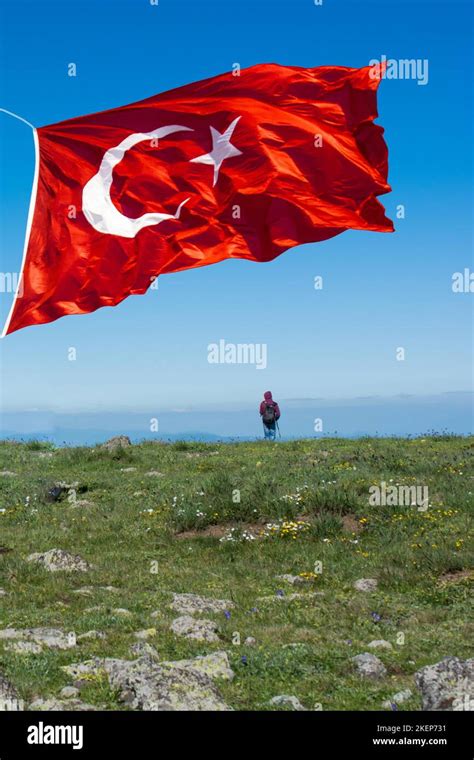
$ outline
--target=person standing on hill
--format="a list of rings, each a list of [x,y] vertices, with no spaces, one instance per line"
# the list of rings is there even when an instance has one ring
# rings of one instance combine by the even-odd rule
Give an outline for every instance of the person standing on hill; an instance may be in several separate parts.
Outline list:
[[[266,391],[264,394],[264,399],[261,403],[259,412],[262,419],[264,430],[264,437],[268,440],[275,440],[276,436],[276,425],[281,415],[279,407],[277,402],[273,400],[271,391]]]

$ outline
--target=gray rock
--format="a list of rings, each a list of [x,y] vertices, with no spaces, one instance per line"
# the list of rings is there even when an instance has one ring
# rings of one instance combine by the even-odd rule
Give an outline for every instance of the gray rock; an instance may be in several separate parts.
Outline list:
[[[106,673],[111,688],[119,690],[121,701],[128,705],[131,709],[149,711],[203,711],[212,710],[225,711],[230,709],[223,700],[212,680],[207,674],[195,668],[175,664],[166,666],[140,658],[134,661],[94,658],[96,659],[63,667],[64,671],[75,677],[91,673]]]
[[[398,704],[409,700],[412,696],[413,695],[411,690],[410,689],[406,689],[399,692],[398,692],[392,696],[392,701],[393,701]]]
[[[91,630],[77,636],[77,641],[88,640],[105,640],[106,636],[105,632],[100,631],[96,630]]]
[[[218,628],[217,624],[213,621],[204,619],[195,619],[188,615],[177,617],[173,620],[170,628],[176,635],[199,641],[216,642],[220,640],[216,632]]]
[[[231,669],[227,653],[224,651],[219,651],[209,655],[201,656],[186,660],[161,662],[162,667],[192,669],[203,673],[213,679],[233,680],[235,674]]]
[[[144,641],[138,641],[130,646],[129,650],[132,655],[136,657],[148,658],[157,661],[159,660],[159,653],[153,646],[148,643]]]
[[[28,709],[32,711],[97,711],[99,708],[95,706],[84,703],[78,699],[62,699],[50,698],[46,699],[42,698],[38,698],[31,703]]]
[[[49,571],[54,572],[60,571],[73,572],[77,571],[81,572],[85,572],[91,569],[91,565],[78,555],[74,555],[61,549],[52,549],[43,553],[34,553],[28,556],[27,561],[39,564]]]
[[[350,659],[355,665],[359,674],[365,678],[376,679],[384,677],[386,675],[387,671],[384,665],[380,659],[371,653],[362,653]]]
[[[246,646],[255,646],[257,642],[255,638],[250,636],[245,639],[244,644]]]
[[[9,628],[0,630],[0,640],[11,640],[28,642],[32,642],[49,648],[65,650],[76,646],[76,638],[74,634],[66,633],[59,629],[40,627],[39,628],[19,629]]]
[[[105,658],[96,657],[79,663],[73,663],[69,665],[61,666],[61,669],[68,675],[75,679],[81,679],[82,676],[93,675],[106,675],[106,665],[107,659]]]
[[[281,575],[277,575],[274,577],[278,580],[281,580],[288,583],[292,585],[301,585],[310,581],[310,579],[301,576],[297,576],[289,574],[283,574]]]
[[[112,611],[114,614],[119,615],[126,617],[132,617],[132,613],[127,609],[123,608],[113,608]]]
[[[388,700],[382,701],[382,707],[386,709],[391,709],[393,704],[399,705],[409,700],[412,696],[412,692],[409,688],[396,693]]]
[[[27,655],[32,654],[39,654],[43,651],[43,647],[39,644],[32,641],[12,641],[4,645],[6,646],[3,648],[7,651],[11,651],[17,654],[23,654]]]
[[[305,711],[305,709],[296,696],[290,695],[278,695],[269,700],[269,704],[271,705],[289,707],[296,711]]]
[[[432,711],[474,711],[474,659],[462,660],[456,657],[446,657],[438,663],[424,667],[415,673],[415,682],[421,693],[423,710]]]
[[[60,696],[64,699],[70,699],[75,698],[79,696],[79,691],[80,690],[75,687],[71,686],[67,686],[63,688],[62,688],[60,692]]]
[[[372,649],[380,648],[382,649],[391,650],[393,649],[392,645],[389,641],[383,640],[372,640],[367,646]]]
[[[132,665],[110,672],[109,679],[111,687],[120,689],[122,700],[134,709],[154,711],[162,710],[185,711],[224,711],[229,710],[209,676],[192,668],[180,668],[176,666],[168,668],[157,665],[149,666],[141,663]]]
[[[0,471],[0,477],[12,477],[16,476],[16,473],[12,471],[7,470],[4,470]]]
[[[132,445],[129,437],[124,435],[118,435],[120,436],[115,436],[110,439],[103,444],[102,444],[101,448],[105,449],[109,451],[113,452],[119,449],[130,447]]]
[[[353,585],[356,590],[364,592],[371,592],[376,590],[378,586],[378,582],[377,579],[370,578],[368,579],[359,579],[355,581]]]
[[[120,469],[120,471],[124,473],[134,472],[138,469],[135,467],[131,466],[129,467],[125,467]]]
[[[152,470],[150,471],[145,473],[146,476],[151,477],[164,477],[164,473],[162,473],[156,470]]]
[[[0,588],[0,597],[2,597],[7,596],[7,592],[2,588]]]
[[[23,709],[22,701],[19,696],[18,692],[10,681],[0,673],[0,711],[19,710]]]
[[[183,594],[174,593],[172,602],[170,606],[174,610],[179,613],[190,615],[198,613],[217,613],[226,611],[235,607],[234,603],[229,600],[216,599],[204,597],[194,594],[183,593]]]

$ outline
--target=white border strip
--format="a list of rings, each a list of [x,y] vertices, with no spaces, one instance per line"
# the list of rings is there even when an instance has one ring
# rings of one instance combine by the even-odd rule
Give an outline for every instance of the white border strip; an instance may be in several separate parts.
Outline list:
[[[33,127],[33,133],[35,153],[35,167],[30,199],[26,228],[22,260],[21,264],[20,273],[18,278],[17,287],[13,301],[0,338],[4,338],[7,333],[13,313],[16,302],[21,288],[23,273],[29,242],[36,200],[39,175],[39,144],[37,130]]]

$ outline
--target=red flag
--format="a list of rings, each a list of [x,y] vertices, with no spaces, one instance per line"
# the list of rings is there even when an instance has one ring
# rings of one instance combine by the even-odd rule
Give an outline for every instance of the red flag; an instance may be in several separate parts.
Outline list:
[[[23,263],[18,290],[3,334],[34,324],[47,323],[65,315],[91,312],[102,306],[113,306],[131,294],[143,294],[158,275],[235,258],[268,261],[297,244],[324,240],[348,229],[392,231],[393,226],[376,197],[391,190],[387,182],[387,151],[382,128],[374,124],[379,76],[373,68],[322,67],[309,69],[266,64],[240,71],[239,77],[229,73],[188,85],[126,106],[35,129],[37,159]]]

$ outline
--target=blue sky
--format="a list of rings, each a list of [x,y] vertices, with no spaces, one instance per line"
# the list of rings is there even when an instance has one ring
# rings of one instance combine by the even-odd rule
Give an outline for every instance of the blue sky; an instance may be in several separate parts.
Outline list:
[[[3,409],[135,409],[152,405],[170,409],[217,402],[252,402],[269,386],[279,398],[323,397],[336,398],[365,395],[430,394],[472,388],[472,294],[451,292],[451,274],[472,266],[472,92],[470,87],[472,16],[470,3],[327,0],[318,8],[312,0],[272,0],[225,2],[218,0],[162,0],[154,7],[146,0],[78,0],[74,3],[25,1],[0,8],[0,106],[20,114],[38,126],[132,102],[170,88],[229,70],[236,61],[243,67],[264,61],[303,66],[329,65],[364,66],[375,57],[427,59],[430,79],[425,87],[415,81],[385,80],[379,88],[379,123],[385,127],[392,193],[380,198],[397,227],[394,235],[351,231],[323,243],[300,246],[267,264],[236,261],[161,277],[158,290],[126,300],[117,307],[18,331],[1,342]],[[0,113],[0,269],[15,273],[20,265],[33,168],[33,143],[29,128]],[[268,367],[209,365],[206,346],[218,341],[268,344]],[[12,295],[1,293],[1,321],[7,314]],[[324,276],[324,290],[314,290],[314,276]],[[69,62],[77,64],[77,78],[66,76]],[[395,219],[398,203],[406,207],[406,219]],[[406,348],[405,362],[396,361],[396,347]],[[76,348],[77,361],[68,361],[68,348]]]

